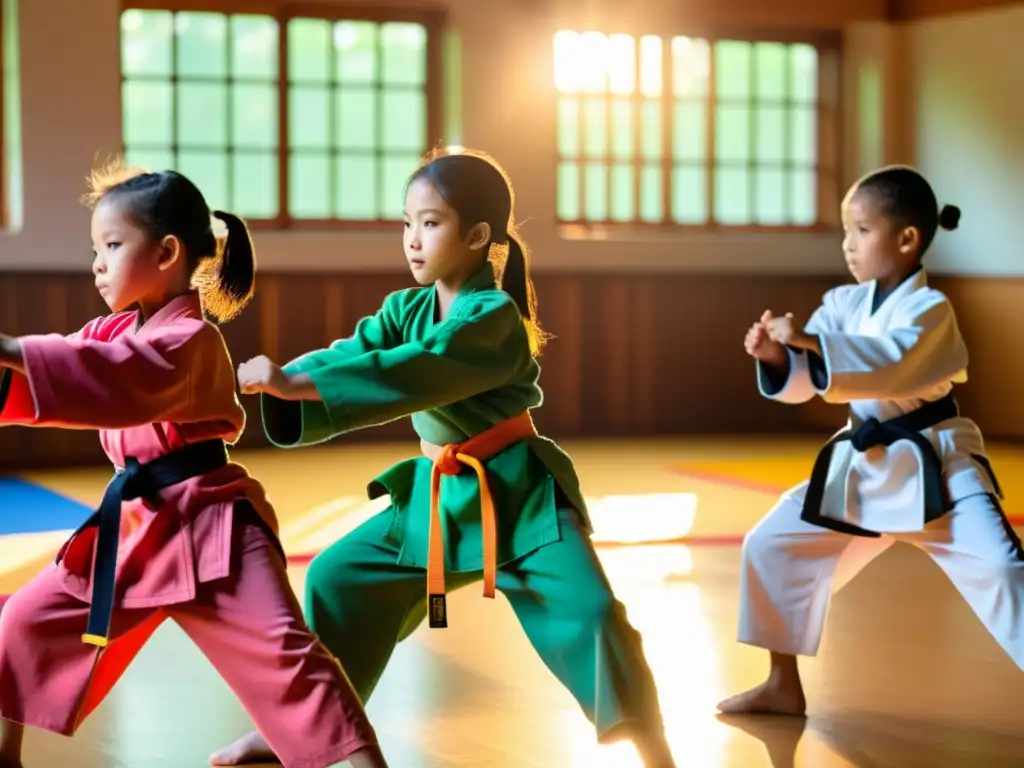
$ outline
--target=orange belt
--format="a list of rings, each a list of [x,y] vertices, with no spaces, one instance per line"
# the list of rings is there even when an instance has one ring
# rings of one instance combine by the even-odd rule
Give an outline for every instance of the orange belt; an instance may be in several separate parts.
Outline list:
[[[494,503],[483,462],[520,441],[538,436],[529,411],[523,412],[459,444],[439,446],[421,440],[421,448],[425,456],[434,462],[431,477],[431,510],[428,551],[427,581],[429,624],[431,628],[447,628],[444,545],[440,511],[440,493],[441,475],[458,475],[464,467],[470,467],[476,472],[480,491],[483,546],[483,597],[494,598],[497,566],[497,517]]]

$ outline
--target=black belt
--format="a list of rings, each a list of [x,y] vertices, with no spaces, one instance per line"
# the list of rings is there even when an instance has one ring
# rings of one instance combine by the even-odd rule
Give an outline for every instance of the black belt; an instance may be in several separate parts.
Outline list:
[[[227,448],[222,440],[210,440],[189,445],[178,451],[160,457],[146,464],[140,464],[135,458],[127,457],[125,469],[118,469],[106,489],[99,509],[81,525],[74,535],[92,527],[98,527],[91,603],[84,642],[104,648],[108,643],[111,620],[115,599],[115,586],[122,502],[141,499],[158,509],[161,504],[158,491],[219,469],[228,463]]]
[[[900,440],[910,440],[920,449],[924,465],[924,522],[928,523],[943,516],[948,510],[942,477],[942,462],[933,445],[921,432],[949,419],[959,416],[959,408],[953,396],[951,392],[939,400],[929,402],[909,413],[884,421],[872,417],[864,421],[859,427],[842,430],[829,440],[817,456],[806,493],[801,518],[806,522],[846,534],[867,537],[880,537],[880,533],[823,515],[821,509],[833,451],[836,443],[849,440],[855,451],[864,452],[873,447],[882,446],[887,447]]]

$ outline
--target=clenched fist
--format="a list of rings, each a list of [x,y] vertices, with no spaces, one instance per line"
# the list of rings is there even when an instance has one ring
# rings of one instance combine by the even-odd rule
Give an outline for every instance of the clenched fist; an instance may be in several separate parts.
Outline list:
[[[746,352],[751,356],[769,365],[780,366],[786,364],[787,354],[782,344],[772,339],[769,334],[768,325],[773,319],[771,311],[765,311],[760,319],[751,326],[746,335],[744,344]]]
[[[265,356],[258,356],[239,365],[237,376],[239,387],[242,394],[250,394],[265,393],[276,397],[283,398],[287,395],[291,387],[291,381],[278,365]]]

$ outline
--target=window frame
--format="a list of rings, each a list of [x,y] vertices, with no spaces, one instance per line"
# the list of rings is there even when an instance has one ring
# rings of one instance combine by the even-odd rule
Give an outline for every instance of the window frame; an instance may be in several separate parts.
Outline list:
[[[289,164],[291,156],[289,145],[288,107],[289,89],[287,24],[291,19],[304,18],[331,21],[409,22],[423,25],[427,31],[425,83],[424,88],[427,120],[425,153],[443,141],[445,116],[443,47],[448,12],[439,9],[403,8],[382,3],[374,5],[354,3],[292,2],[285,0],[122,0],[118,19],[126,10],[262,15],[274,17],[279,24],[278,45],[278,216],[269,219],[247,218],[247,223],[252,230],[392,230],[402,219],[317,219],[295,218],[289,214]],[[121,48],[119,43],[118,53],[122,87],[126,79],[120,63]],[[172,73],[170,83],[177,84],[177,73]],[[126,150],[122,129],[121,152]]]
[[[563,236],[578,237],[634,232],[751,233],[832,233],[840,228],[838,207],[842,198],[843,168],[843,35],[837,30],[756,29],[718,25],[696,24],[672,32],[631,29],[563,28],[578,33],[595,31],[605,35],[627,34],[634,38],[635,74],[638,84],[640,75],[640,39],[648,34],[662,40],[662,91],[660,108],[662,152],[661,160],[647,163],[639,155],[639,129],[635,132],[633,144],[634,155],[627,161],[633,170],[634,219],[627,221],[560,218],[556,209],[555,222]],[[754,43],[804,44],[813,46],[818,51],[817,84],[816,179],[816,220],[810,224],[732,224],[717,222],[714,217],[715,121],[716,95],[714,49],[716,43],[727,40]],[[675,222],[672,218],[672,171],[675,164],[672,156],[673,107],[675,102],[671,42],[675,36],[707,40],[710,49],[707,94],[704,101],[707,144],[707,156],[703,164],[705,196],[708,202],[708,218],[702,223]],[[637,87],[629,96],[612,94],[607,87],[603,93],[579,94],[566,93],[554,86],[554,121],[555,171],[565,161],[584,165],[585,121],[579,120],[580,155],[576,157],[563,156],[559,147],[558,102],[567,97],[577,97],[580,104],[587,96],[603,98],[609,106],[613,99],[629,98],[635,120],[646,98]],[[640,171],[645,164],[660,165],[663,212],[661,220],[656,222],[640,220]],[[579,174],[579,202],[582,216],[586,198],[585,173]],[[616,160],[608,148],[599,161],[605,168],[615,164]],[[759,166],[752,158],[746,166],[752,170]],[[605,194],[610,197],[612,187],[608,183]],[[752,131],[751,142],[756,141],[757,131]],[[752,95],[749,103],[756,105],[758,100]],[[555,174],[556,198],[558,181]]]

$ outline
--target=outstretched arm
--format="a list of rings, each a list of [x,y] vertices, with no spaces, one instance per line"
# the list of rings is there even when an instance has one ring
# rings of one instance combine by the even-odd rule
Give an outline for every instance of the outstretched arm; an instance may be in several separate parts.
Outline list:
[[[21,350],[21,362],[8,365],[8,370],[16,371],[11,378],[7,397],[0,414],[3,423],[78,429],[116,429],[160,421],[191,421],[193,416],[191,373],[194,355],[201,350],[193,341],[205,326],[197,321],[193,328],[174,327],[142,337],[125,333],[107,341],[81,333],[73,336],[49,335],[26,336],[16,340]],[[5,344],[5,360],[12,357],[13,345]]]
[[[260,357],[239,365],[238,378],[242,394],[264,393],[261,402],[264,430],[272,444],[282,447],[293,447],[324,442],[337,434],[327,409],[307,377],[303,380],[303,374],[337,361],[353,358],[375,351],[392,348],[400,343],[402,334],[399,322],[402,302],[410,295],[406,292],[397,292],[388,296],[378,312],[359,321],[350,337],[333,342],[328,348],[307,353],[279,368],[267,358]],[[262,386],[273,380],[276,386]]]
[[[465,315],[450,318],[437,326],[427,338],[355,356],[332,355],[329,349],[319,353],[315,364],[288,375],[288,382],[277,391],[263,396],[265,426],[271,431],[268,416],[281,400],[300,400],[303,422],[288,429],[278,419],[274,424],[282,445],[316,442],[340,433],[382,424],[421,411],[440,407],[497,387],[509,381],[530,354],[521,318],[513,302],[500,293],[482,299]],[[307,421],[307,416],[318,414],[321,406],[328,422]]]

